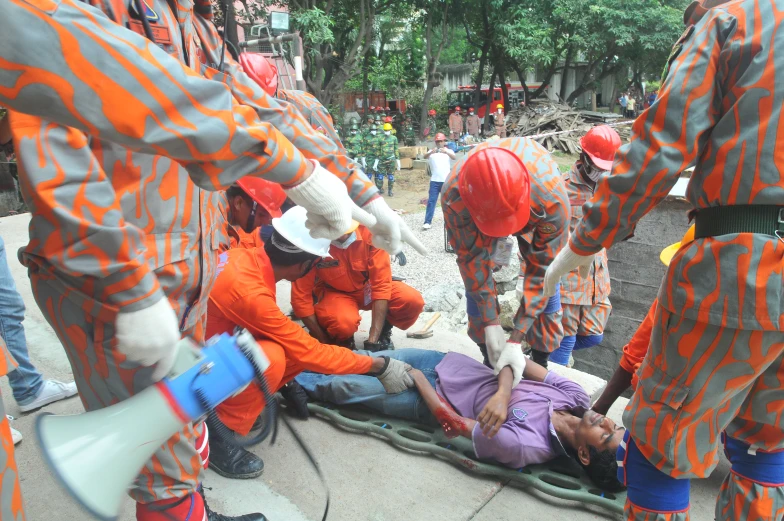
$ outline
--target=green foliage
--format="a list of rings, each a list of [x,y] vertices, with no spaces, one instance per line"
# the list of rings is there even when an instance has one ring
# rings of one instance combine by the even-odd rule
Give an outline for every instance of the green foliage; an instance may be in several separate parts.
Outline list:
[[[318,8],[307,10],[294,12],[291,17],[295,28],[303,34],[303,38],[306,44],[318,45],[335,42],[335,37],[331,28],[335,25],[335,21],[325,15],[324,11]]]

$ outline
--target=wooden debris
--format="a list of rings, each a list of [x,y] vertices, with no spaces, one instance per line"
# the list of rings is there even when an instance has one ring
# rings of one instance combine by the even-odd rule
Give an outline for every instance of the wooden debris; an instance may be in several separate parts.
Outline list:
[[[579,143],[580,138],[591,128],[597,124],[608,123],[620,118],[618,114],[583,111],[578,111],[567,105],[546,100],[533,100],[525,107],[510,111],[506,116],[507,135],[521,137],[567,131],[571,132],[553,135],[547,135],[534,139],[550,151],[558,150],[570,154],[579,154],[581,150]],[[628,140],[628,127],[616,127],[622,138]]]

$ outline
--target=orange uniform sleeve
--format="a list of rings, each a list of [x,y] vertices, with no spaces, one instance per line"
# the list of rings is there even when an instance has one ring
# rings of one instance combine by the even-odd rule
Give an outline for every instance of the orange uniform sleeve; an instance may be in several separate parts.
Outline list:
[[[389,254],[385,251],[373,246],[370,232],[365,229],[360,233],[368,248],[367,252],[369,279],[371,286],[371,300],[391,300],[392,277],[391,264]]]
[[[264,295],[254,294],[244,296],[230,302],[222,303],[211,295],[212,302],[217,305],[227,318],[239,326],[248,329],[255,337],[268,339],[276,342],[285,348],[286,357],[295,360],[306,370],[326,374],[364,374],[371,370],[372,357],[357,354],[346,348],[328,344],[322,344],[309,335],[304,329],[297,325],[282,313],[274,299],[268,294]]]
[[[634,375],[633,380],[633,386],[636,387],[636,373],[647,353],[650,341],[658,301],[655,299],[647,315],[630,340],[623,348],[623,353],[620,362],[620,366],[628,372]]]
[[[291,303],[293,310],[297,317],[302,318],[315,314],[315,310],[313,302],[313,294],[312,294],[316,279],[316,269],[311,269],[311,271],[303,277],[291,284]]]

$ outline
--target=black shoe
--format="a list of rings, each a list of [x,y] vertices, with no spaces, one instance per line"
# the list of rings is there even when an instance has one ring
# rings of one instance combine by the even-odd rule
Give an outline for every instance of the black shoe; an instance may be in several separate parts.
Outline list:
[[[309,419],[308,400],[308,396],[303,387],[294,380],[292,380],[280,389],[280,392],[290,409],[296,417],[303,419]]]
[[[338,340],[334,341],[334,345],[345,347],[352,350],[356,350],[356,347],[354,337],[350,337],[350,338],[338,341]]]
[[[545,368],[549,367],[548,366],[548,362],[550,354],[549,353],[532,349],[531,354],[531,359],[536,363],[540,365]]]
[[[370,342],[369,340],[365,340],[363,346],[364,350],[375,353],[381,351],[387,350],[388,349],[385,345],[380,342]]]
[[[388,196],[390,197],[394,197],[394,195],[392,191],[393,190],[389,190],[388,192]]]
[[[393,325],[386,320],[379,335],[378,344],[382,345],[384,350],[394,350],[395,347],[391,339],[391,334]]]
[[[209,467],[222,476],[232,479],[250,479],[258,477],[262,474],[264,467],[263,460],[254,454],[248,451],[243,448],[232,445],[221,438],[213,428],[212,430],[209,442],[210,446]]]
[[[199,491],[203,500],[207,521],[269,521],[262,513],[255,513],[236,516],[228,516],[217,513],[211,510],[207,502],[204,491],[202,486]]]

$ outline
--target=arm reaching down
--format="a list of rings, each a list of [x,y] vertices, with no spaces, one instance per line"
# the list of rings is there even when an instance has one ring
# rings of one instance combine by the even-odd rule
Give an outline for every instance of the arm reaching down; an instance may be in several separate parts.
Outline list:
[[[413,368],[410,372],[414,380],[415,386],[424,400],[428,408],[438,421],[448,438],[454,438],[462,436],[472,440],[472,432],[477,422],[472,419],[460,416],[448,402],[439,396],[422,372]]]

